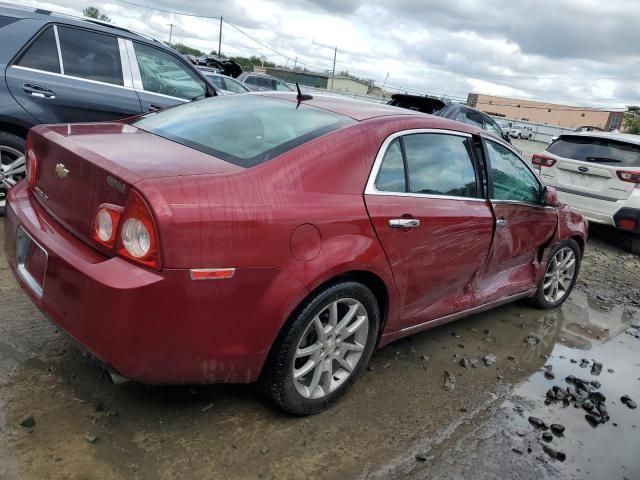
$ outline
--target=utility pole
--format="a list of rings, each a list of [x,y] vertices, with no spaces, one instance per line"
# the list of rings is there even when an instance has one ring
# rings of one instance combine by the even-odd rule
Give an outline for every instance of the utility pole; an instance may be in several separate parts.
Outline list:
[[[223,18],[221,15],[220,19],[219,32],[219,38],[218,57],[222,56],[221,55],[221,46],[222,32]]]
[[[170,48],[172,44],[172,32],[174,25],[175,24],[172,23],[168,24],[170,27],[169,44]]]
[[[384,99],[386,96],[385,89],[386,83],[389,77],[389,71],[386,75],[385,79],[382,86],[382,95]]]
[[[337,45],[334,50],[334,54],[333,65],[332,73],[331,90],[333,90],[334,86],[335,69],[336,63],[337,49]]]
[[[294,70],[296,69],[297,65],[297,61],[298,57],[296,55],[294,63]]]

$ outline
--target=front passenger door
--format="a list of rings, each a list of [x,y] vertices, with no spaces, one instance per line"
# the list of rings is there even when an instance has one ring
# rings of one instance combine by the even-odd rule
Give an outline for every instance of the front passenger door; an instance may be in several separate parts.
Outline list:
[[[486,302],[511,293],[519,293],[535,287],[535,267],[540,251],[554,235],[557,225],[557,213],[555,208],[546,206],[542,202],[542,184],[521,158],[508,148],[488,138],[483,138],[484,150],[490,173],[489,178],[489,187],[491,202],[496,220],[495,234],[490,256],[485,271],[485,280],[481,294]]]

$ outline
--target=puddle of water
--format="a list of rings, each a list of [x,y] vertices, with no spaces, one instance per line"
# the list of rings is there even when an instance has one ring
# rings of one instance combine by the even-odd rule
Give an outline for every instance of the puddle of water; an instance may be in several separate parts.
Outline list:
[[[536,323],[537,327],[526,333],[539,338],[539,343],[529,346],[523,342],[521,360],[530,363],[539,358],[539,368],[525,380],[517,384],[505,399],[495,402],[438,444],[430,448],[429,465],[405,469],[399,477],[424,478],[424,474],[454,478],[508,478],[512,475],[522,478],[543,478],[552,477],[586,479],[621,478],[640,478],[640,409],[633,410],[622,404],[619,398],[626,394],[640,404],[640,339],[636,337],[640,331],[633,323],[638,321],[638,311],[593,300],[575,291],[560,310],[544,313]],[[569,374],[588,381],[596,380],[602,384],[599,389],[605,396],[610,421],[593,427],[585,420],[586,410],[561,402],[545,404],[546,392],[555,385],[565,388],[571,385],[564,380]],[[528,421],[529,415],[540,418],[548,424],[559,423],[566,429],[562,436],[555,436],[549,444],[541,439],[542,430],[536,430]],[[562,462],[552,459],[543,451],[542,444],[566,453],[566,461]],[[594,360],[604,364],[600,375],[591,375],[591,365]],[[551,366],[555,379],[545,378],[544,365]],[[588,360],[588,366],[580,367],[581,359]]]

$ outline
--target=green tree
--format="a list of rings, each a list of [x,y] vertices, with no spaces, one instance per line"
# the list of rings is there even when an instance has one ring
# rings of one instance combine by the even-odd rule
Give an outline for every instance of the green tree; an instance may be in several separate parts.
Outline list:
[[[640,135],[640,111],[635,109],[630,108],[628,112],[624,114],[623,128],[626,133],[636,134]]]
[[[98,8],[93,6],[85,7],[82,12],[84,16],[106,22],[111,22],[111,18],[105,14],[101,12]]]
[[[168,42],[164,42],[164,43],[178,51],[179,53],[184,54],[188,54],[193,55],[197,57],[202,55],[205,53],[198,49],[191,47],[179,42],[178,43],[174,43],[170,46]]]

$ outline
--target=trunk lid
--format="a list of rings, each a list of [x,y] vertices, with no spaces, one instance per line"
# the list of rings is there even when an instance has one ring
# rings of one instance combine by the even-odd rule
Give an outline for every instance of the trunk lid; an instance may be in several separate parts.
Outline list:
[[[635,184],[630,182],[622,181],[618,176],[618,171],[640,171],[640,145],[624,141],[623,137],[604,133],[596,135],[562,135],[547,148],[546,154],[556,160],[556,164],[551,167],[543,167],[542,174],[546,183],[557,188],[561,191],[578,194],[583,194],[608,201],[626,200],[634,190]]]
[[[37,158],[37,170],[35,192],[39,203],[66,228],[78,237],[90,243],[90,236],[93,219],[100,204],[107,203],[124,206],[129,189],[138,182],[145,179],[191,175],[232,173],[244,169],[126,124],[117,123],[42,126],[31,129],[31,144]]]

